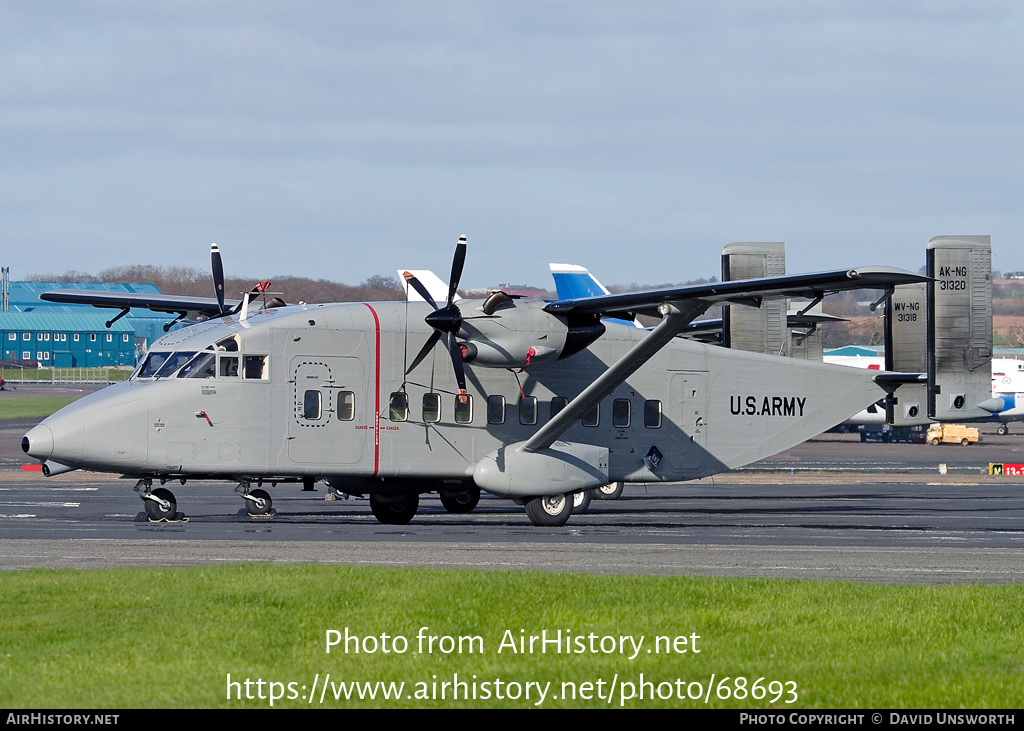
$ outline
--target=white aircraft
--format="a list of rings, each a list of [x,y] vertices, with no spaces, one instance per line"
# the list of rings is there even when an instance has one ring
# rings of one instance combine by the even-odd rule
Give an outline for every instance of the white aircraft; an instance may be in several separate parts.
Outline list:
[[[1008,423],[1018,421],[1024,421],[1024,361],[1016,359],[994,358],[992,362],[992,396],[1003,400],[1003,408],[986,421],[998,421],[997,433],[1001,435],[1009,434]],[[881,357],[849,356],[831,356],[827,355],[823,358],[825,363],[878,370],[883,370],[885,366],[885,359]],[[885,424],[885,409],[876,404],[862,411],[844,423],[851,426],[880,426]]]

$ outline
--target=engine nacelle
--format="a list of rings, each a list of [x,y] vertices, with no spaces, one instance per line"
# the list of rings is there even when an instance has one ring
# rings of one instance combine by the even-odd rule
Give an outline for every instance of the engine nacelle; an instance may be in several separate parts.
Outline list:
[[[592,316],[569,318],[548,313],[543,310],[545,302],[534,300],[518,300],[502,293],[496,293],[483,302],[474,306],[464,300],[459,303],[463,316],[462,326],[459,332],[464,362],[487,367],[510,368],[523,368],[531,365],[550,362],[567,357],[587,347],[604,333],[605,329],[599,318]]]

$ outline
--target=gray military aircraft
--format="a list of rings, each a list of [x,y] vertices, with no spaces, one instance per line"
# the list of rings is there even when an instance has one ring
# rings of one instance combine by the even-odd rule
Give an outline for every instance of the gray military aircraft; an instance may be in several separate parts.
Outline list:
[[[251,307],[249,292],[239,304],[225,302],[219,251],[212,250],[217,299],[50,292],[43,299],[119,308],[139,307],[209,319],[158,339],[130,379],[83,398],[31,428],[22,441],[24,452],[42,462],[46,475],[82,468],[138,477],[136,488],[152,521],[179,518],[175,496],[160,483],[204,479],[235,481],[251,515],[272,514],[268,485],[324,482],[345,493],[368,496],[372,512],[381,523],[406,524],[417,512],[420,493],[436,491],[449,511],[470,512],[484,491],[521,502],[534,525],[560,526],[570,518],[573,494],[617,481],[666,482],[695,479],[752,463],[811,438],[892,392],[901,376],[728,349],[676,337],[715,302],[758,306],[766,297],[818,297],[849,289],[882,288],[925,281],[927,277],[888,267],[867,267],[552,301],[521,299],[499,291],[483,299],[454,301],[466,255],[466,238],[458,241],[446,301],[439,305],[412,273],[406,279],[425,301]],[[650,331],[602,322],[601,317],[630,319],[637,314],[659,315],[662,321]]]

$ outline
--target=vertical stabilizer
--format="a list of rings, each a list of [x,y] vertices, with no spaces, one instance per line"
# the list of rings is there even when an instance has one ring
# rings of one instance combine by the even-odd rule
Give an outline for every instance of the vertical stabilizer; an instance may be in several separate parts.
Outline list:
[[[928,370],[927,331],[927,283],[896,286],[893,293],[886,301],[884,324],[885,370],[906,373],[924,373]],[[923,425],[929,423],[927,404],[927,383],[914,384],[903,384],[887,402],[887,421],[897,426]]]
[[[988,417],[991,413],[977,405],[991,398],[992,318],[991,243],[990,236],[940,236],[930,240],[927,246],[927,275],[933,279],[927,285],[928,414],[935,421],[953,421]]]
[[[723,323],[722,342],[725,347],[752,352],[780,355],[788,355],[789,337],[787,326],[788,300],[784,298],[764,299],[760,308],[735,305],[723,306]],[[722,281],[738,280],[785,275],[785,244],[781,242],[735,242],[724,246],[722,256]]]

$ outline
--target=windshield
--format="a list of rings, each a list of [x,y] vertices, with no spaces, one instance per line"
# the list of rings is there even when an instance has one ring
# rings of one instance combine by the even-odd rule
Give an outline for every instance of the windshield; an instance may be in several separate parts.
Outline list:
[[[136,375],[137,378],[154,378],[157,372],[167,359],[173,353],[165,352],[150,352],[146,357],[139,369]]]

